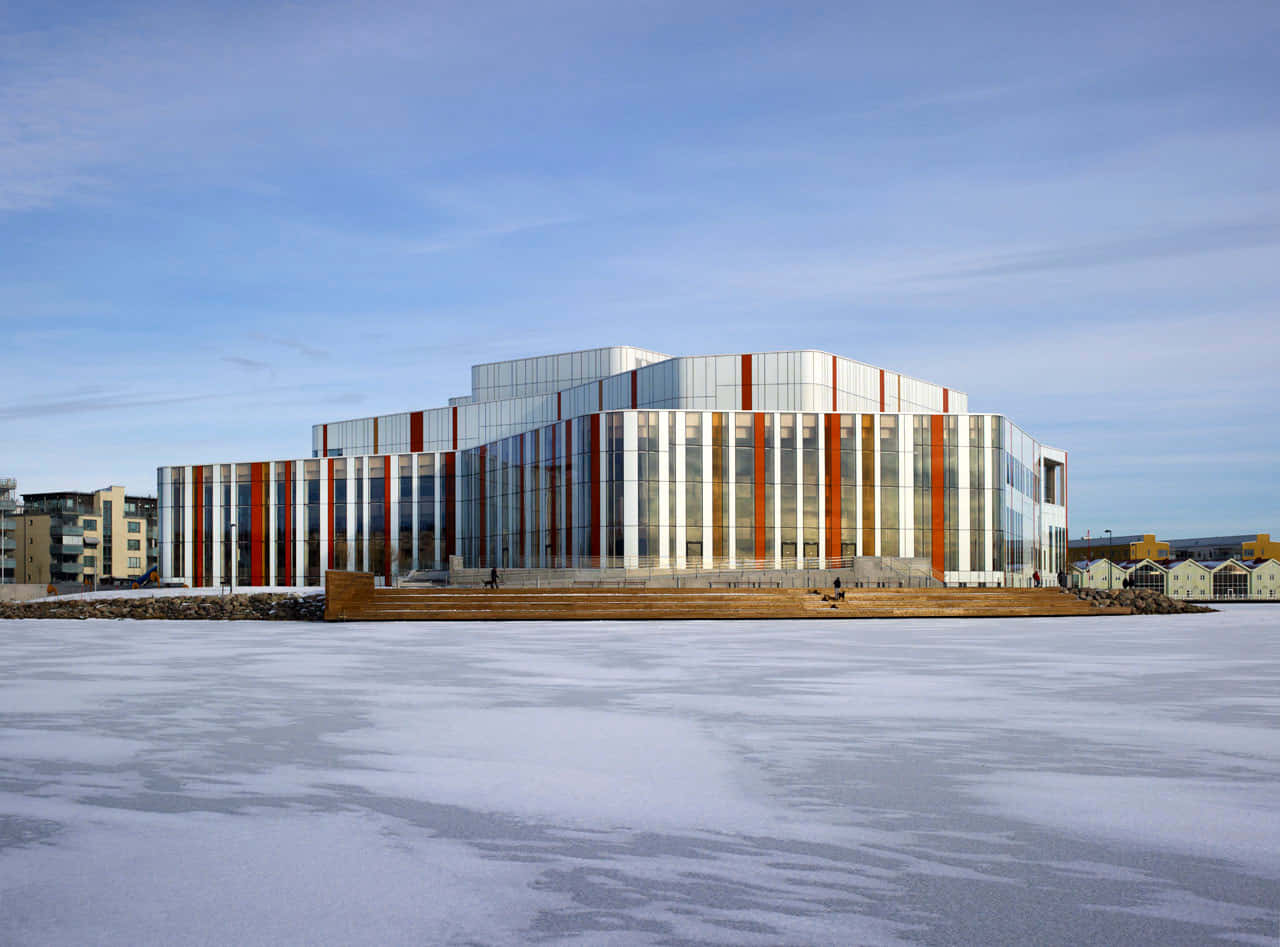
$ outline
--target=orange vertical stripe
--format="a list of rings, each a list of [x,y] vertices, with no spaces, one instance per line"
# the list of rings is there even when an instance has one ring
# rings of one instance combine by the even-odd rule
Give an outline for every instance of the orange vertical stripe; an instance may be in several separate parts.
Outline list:
[[[832,403],[831,410],[834,412],[838,410],[838,405],[837,396],[838,392],[837,383],[837,356],[832,355],[832,369],[831,373],[832,383]]]
[[[947,413],[949,410],[949,389],[944,387],[943,390],[943,413]]]
[[[766,446],[763,414],[756,413],[753,420],[754,462],[754,557],[758,560],[764,560],[768,555],[765,545],[765,496],[766,482],[765,459]],[[675,511],[671,510],[671,515],[674,520]]]
[[[943,441],[943,416],[938,414],[930,417],[931,461],[931,566],[940,579],[944,566],[945,540],[944,536],[945,520],[945,475]]]
[[[885,374],[882,368],[879,372],[879,409],[882,413],[886,410],[885,393]]]
[[[741,410],[752,411],[752,356],[744,353],[741,357],[741,373],[742,377],[741,386]]]
[[[373,420],[373,447],[372,454],[379,454],[379,421],[376,416]]]

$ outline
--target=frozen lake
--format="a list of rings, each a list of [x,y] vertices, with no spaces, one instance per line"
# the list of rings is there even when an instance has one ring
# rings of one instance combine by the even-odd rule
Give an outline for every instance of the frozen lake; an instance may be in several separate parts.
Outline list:
[[[1276,944],[1280,929],[1280,607],[1238,606],[1210,615],[1087,619],[762,623],[352,624],[0,621],[0,944],[519,944],[542,941],[623,944]]]

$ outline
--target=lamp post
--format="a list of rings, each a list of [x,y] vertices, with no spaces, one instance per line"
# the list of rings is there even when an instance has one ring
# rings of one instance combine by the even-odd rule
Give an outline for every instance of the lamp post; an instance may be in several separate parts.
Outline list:
[[[1106,528],[1104,531],[1107,536],[1108,581],[1108,590],[1110,590],[1113,580],[1113,576],[1112,572],[1113,564],[1111,549],[1111,542],[1112,530]]]

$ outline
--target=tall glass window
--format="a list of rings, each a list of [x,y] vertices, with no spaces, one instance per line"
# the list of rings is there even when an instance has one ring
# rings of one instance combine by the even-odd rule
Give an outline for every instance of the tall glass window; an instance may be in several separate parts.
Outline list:
[[[852,559],[858,555],[858,538],[861,532],[857,514],[857,498],[859,461],[856,436],[856,415],[839,415],[841,487],[840,491],[841,545],[840,556],[845,559]]]
[[[685,486],[686,518],[686,557],[689,564],[700,564],[703,557],[703,494],[702,413],[689,411],[685,416]]]
[[[801,415],[801,436],[803,492],[802,523],[804,531],[802,553],[806,563],[816,565],[819,554],[819,441],[819,416],[812,414]]]
[[[799,506],[798,485],[798,465],[799,449],[795,414],[781,414],[779,418],[779,432],[781,459],[780,491],[781,495],[781,554],[784,566],[794,565],[800,553],[797,520]]]
[[[417,497],[418,507],[418,560],[420,569],[435,569],[440,567],[440,563],[436,560],[435,546],[436,536],[436,513],[435,509],[437,492],[436,459],[435,454],[419,454],[418,459]]]
[[[387,569],[386,552],[387,533],[386,528],[385,488],[386,484],[384,458],[377,456],[368,459],[369,471],[369,559],[370,563],[369,570],[376,576],[385,575]]]
[[[881,414],[879,435],[880,464],[881,556],[896,557],[901,555],[899,529],[899,480],[898,461],[899,457],[898,416]]]
[[[305,560],[303,564],[305,583],[310,586],[318,586],[321,582],[324,565],[320,541],[321,507],[321,485],[323,461],[309,460],[303,463],[304,491],[306,509],[305,520]]]
[[[740,564],[764,557],[764,551],[755,549],[755,460],[754,415],[743,413],[734,414],[733,445],[734,483],[735,555]]]
[[[333,534],[330,538],[333,550],[333,569],[341,571],[351,568],[355,565],[349,561],[347,533],[348,513],[348,492],[347,469],[348,461],[344,459],[334,459],[333,464],[331,489],[333,512]],[[349,461],[354,464],[358,461]]]

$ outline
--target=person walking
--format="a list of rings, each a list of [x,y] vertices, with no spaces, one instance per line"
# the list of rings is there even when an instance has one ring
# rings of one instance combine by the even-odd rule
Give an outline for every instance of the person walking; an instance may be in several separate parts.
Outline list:
[[[1033,582],[1035,587],[1040,589],[1041,585],[1041,578],[1040,574],[1037,569],[1033,574]]]
[[[495,565],[494,567],[491,567],[489,581],[488,585],[496,590],[499,586],[499,575]]]

